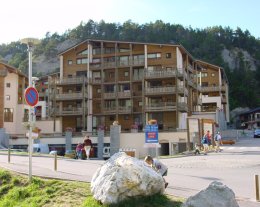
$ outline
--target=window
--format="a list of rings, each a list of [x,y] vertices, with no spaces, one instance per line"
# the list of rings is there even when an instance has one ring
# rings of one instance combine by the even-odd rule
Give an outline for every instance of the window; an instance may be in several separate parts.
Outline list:
[[[88,49],[84,50],[78,53],[77,55],[88,55],[88,50],[86,50]]]
[[[9,88],[11,87],[11,84],[10,83],[6,83],[6,87]]]
[[[171,53],[166,53],[166,57],[167,59],[171,58]]]
[[[70,74],[66,77],[71,78],[72,78],[72,74],[71,76]]]
[[[6,100],[9,101],[10,99],[10,95],[6,95]]]
[[[202,79],[203,77],[207,77],[208,75],[208,73],[204,72],[202,73],[201,74]]]
[[[161,53],[150,53],[152,54],[148,54],[147,57],[149,59],[157,59],[161,58]]]
[[[73,63],[73,61],[72,60],[68,60],[68,65],[72,65]]]
[[[214,77],[215,77],[215,73],[212,73],[211,76]]]
[[[4,122],[13,122],[13,109],[9,108],[5,108],[4,111]]]
[[[124,115],[124,120],[129,120],[129,115]]]
[[[101,93],[101,89],[99,87],[97,90],[97,93]]]
[[[138,106],[142,106],[143,105],[141,100],[140,102],[139,100],[138,105]]]
[[[88,62],[88,58],[78,58],[77,60],[77,64],[87,64]]]
[[[124,74],[125,77],[128,77],[129,76],[129,72],[127,71],[125,71]]]

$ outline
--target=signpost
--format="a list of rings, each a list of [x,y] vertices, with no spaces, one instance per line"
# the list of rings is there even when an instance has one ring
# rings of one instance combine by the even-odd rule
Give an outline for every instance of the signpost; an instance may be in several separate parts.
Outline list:
[[[28,173],[30,183],[32,180],[32,150],[33,146],[32,135],[32,129],[34,113],[34,108],[33,108],[38,102],[39,95],[36,89],[32,87],[32,54],[34,46],[40,43],[40,40],[39,40],[35,38],[25,38],[20,41],[22,44],[26,44],[28,48],[28,60],[29,58],[28,65],[28,76],[29,82],[28,80],[29,86],[30,87],[26,89],[25,94],[25,99],[28,105],[30,106],[29,111],[29,136],[28,144],[29,160],[29,173]]]

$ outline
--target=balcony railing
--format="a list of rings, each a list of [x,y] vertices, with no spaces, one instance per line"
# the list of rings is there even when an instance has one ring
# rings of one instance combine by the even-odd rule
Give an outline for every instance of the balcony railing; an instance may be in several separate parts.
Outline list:
[[[115,106],[113,107],[104,107],[103,113],[104,112],[105,114],[109,114],[114,113],[112,114],[116,113],[116,107]]]
[[[85,78],[86,77],[73,77],[69,78],[65,78],[57,79],[55,80],[55,84],[59,85],[63,85],[76,84],[82,84],[84,82]]]
[[[116,67],[116,62],[104,62],[103,65],[104,68],[112,68]]]
[[[82,99],[83,97],[83,93],[81,92],[78,92],[74,93],[68,93],[56,94],[56,100],[63,100],[78,99]],[[84,97],[87,97],[87,93],[85,93]]]
[[[202,86],[198,86],[198,90],[200,90],[202,92],[214,92],[221,91],[225,91],[225,86],[205,86],[207,87]]]
[[[90,80],[92,84],[101,84],[102,81],[101,78],[93,78]]]
[[[65,114],[65,116],[68,115],[82,115],[83,113],[83,108],[69,107],[64,107],[63,109],[59,110],[57,110],[55,111],[56,115],[64,116]]]
[[[129,91],[125,91],[123,92],[118,92],[118,98],[129,98],[131,94],[131,92]]]
[[[116,96],[115,92],[110,92],[108,93],[104,93],[104,99],[114,99]]]
[[[153,94],[171,93],[175,93],[176,91],[176,87],[170,86],[164,86],[166,87],[161,86],[159,87],[155,87],[147,88],[145,89],[145,93],[146,95]]]
[[[176,71],[175,69],[169,70],[162,69],[160,70],[148,71],[146,70],[144,74],[144,77],[147,78],[160,78],[171,77],[175,77],[176,75]]]
[[[132,61],[133,65],[144,65],[145,63],[145,59],[139,59],[135,60],[135,59]]]
[[[192,66],[188,64],[188,68],[187,66],[188,70],[190,70],[192,72],[193,71],[193,67]]]
[[[119,106],[118,109],[118,113],[123,113],[126,114],[124,113],[128,114],[131,113],[131,106]]]
[[[134,81],[139,81],[137,80],[141,81],[142,80],[144,76],[142,75],[134,75],[133,78]]]
[[[146,111],[163,111],[172,110],[176,110],[176,103],[174,102],[163,102],[159,103],[155,103],[146,105],[145,108]]]

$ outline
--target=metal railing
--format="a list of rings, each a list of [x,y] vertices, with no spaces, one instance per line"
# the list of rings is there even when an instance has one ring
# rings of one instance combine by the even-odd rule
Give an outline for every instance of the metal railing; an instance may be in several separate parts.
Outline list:
[[[112,99],[116,98],[116,96],[115,92],[110,92],[108,93],[104,93],[104,99]]]
[[[65,107],[60,110],[56,110],[55,113],[58,115],[82,115],[83,111],[83,108],[69,107]]]
[[[176,75],[176,71],[177,73],[176,69],[170,69],[172,70],[166,69],[168,70],[162,69],[161,70],[147,71],[147,69],[144,73],[144,77],[147,78],[156,78],[171,77],[175,77]]]
[[[126,91],[122,92],[118,92],[117,96],[118,94],[118,98],[127,98],[131,96],[131,92],[129,91]]]

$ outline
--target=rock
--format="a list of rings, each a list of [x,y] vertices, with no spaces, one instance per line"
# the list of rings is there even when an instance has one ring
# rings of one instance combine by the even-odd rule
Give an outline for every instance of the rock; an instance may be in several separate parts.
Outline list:
[[[188,198],[186,202],[181,206],[184,207],[239,207],[239,206],[235,199],[235,195],[233,191],[225,185],[224,186],[221,182],[215,181],[214,181],[204,190],[201,191],[195,195]]]
[[[110,204],[117,203],[123,200],[138,196],[147,196],[155,194],[164,192],[164,181],[161,175],[159,174],[144,162],[135,158],[131,157],[127,155],[123,151],[115,154],[100,167],[95,173],[92,178],[91,185],[91,191],[95,199],[105,204]]]

